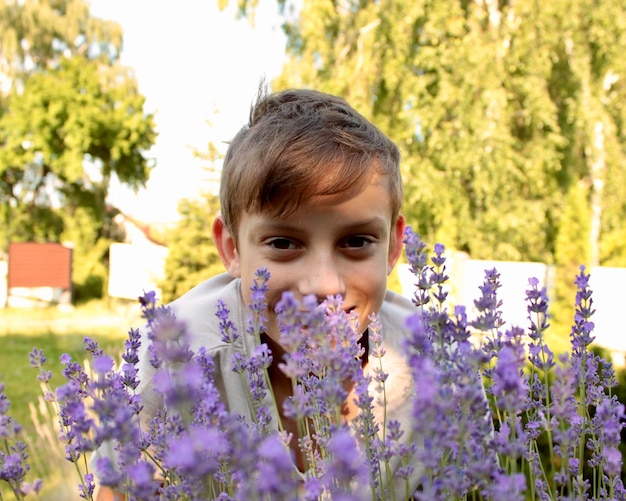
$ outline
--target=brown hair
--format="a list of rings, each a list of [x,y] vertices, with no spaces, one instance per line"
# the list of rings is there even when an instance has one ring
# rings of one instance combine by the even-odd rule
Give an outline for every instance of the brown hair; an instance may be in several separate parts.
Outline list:
[[[402,184],[399,166],[400,155],[397,146],[376,127],[339,97],[312,90],[297,90],[291,89],[267,96],[261,89],[256,103],[252,107],[248,124],[239,131],[230,144],[224,162],[221,177],[220,197],[222,216],[231,233],[236,239],[240,217],[243,212],[271,214],[277,216],[286,216],[315,196],[340,194],[350,190],[358,191],[370,178],[369,174],[372,170],[388,179],[392,204],[392,222],[399,214],[402,198]]]

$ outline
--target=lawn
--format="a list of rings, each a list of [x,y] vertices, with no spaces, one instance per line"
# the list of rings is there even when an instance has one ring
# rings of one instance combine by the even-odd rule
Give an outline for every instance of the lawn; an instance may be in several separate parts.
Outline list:
[[[42,349],[46,356],[48,369],[54,373],[51,383],[53,388],[64,382],[61,372],[60,356],[66,352],[81,363],[86,357],[83,348],[83,340],[85,336],[93,337],[107,353],[119,360],[128,328],[140,325],[139,306],[134,304],[106,304],[97,302],[69,310],[54,308],[28,309],[0,309],[0,380],[5,384],[5,393],[11,402],[9,413],[23,428],[23,439],[30,444],[29,450],[33,472],[31,480],[37,477],[44,477],[45,491],[40,498],[45,500],[72,499],[71,493],[77,480],[70,463],[63,460],[63,450],[57,447],[55,440],[42,438],[42,432],[53,434],[51,417],[47,421],[40,416],[40,426],[37,430],[31,416],[30,403],[39,406],[38,397],[42,394],[37,377],[38,372],[30,367],[28,355],[34,347]],[[0,499],[12,499],[12,495],[0,487]]]

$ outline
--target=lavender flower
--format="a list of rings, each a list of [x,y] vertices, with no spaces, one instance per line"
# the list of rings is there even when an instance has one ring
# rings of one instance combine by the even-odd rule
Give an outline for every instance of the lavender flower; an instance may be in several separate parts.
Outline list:
[[[587,443],[587,448],[592,454],[589,464],[603,472],[602,483],[604,488],[611,492],[611,497],[616,492],[624,493],[624,487],[620,477],[621,473],[622,459],[619,451],[621,432],[625,425],[624,422],[625,418],[624,407],[615,397],[606,397],[597,405],[595,414],[592,419],[590,437]]]
[[[432,295],[440,304],[444,303],[449,293],[445,289],[445,283],[449,277],[445,273],[446,269],[445,264],[446,259],[444,255],[445,249],[444,245],[438,242],[434,247],[434,256],[430,259],[433,263],[434,267],[432,275],[432,283],[437,285],[436,291]]]
[[[495,369],[493,372],[493,382],[492,393],[497,401],[505,411],[514,412],[519,409],[523,404],[528,390],[527,383],[523,374],[524,353],[520,350],[521,346],[510,345],[506,345],[499,351]]]
[[[267,269],[259,269],[255,274],[255,278],[250,290],[250,302],[248,306],[250,313],[247,330],[249,334],[257,336],[263,331],[266,320],[265,313],[267,306],[265,296],[269,289],[267,284],[269,280],[270,275]]]
[[[350,434],[347,428],[342,427],[333,431],[327,446],[329,456],[325,466],[325,474],[322,480],[331,499],[351,500],[356,501],[364,499],[368,492],[365,488],[368,484],[367,468],[364,459],[361,454],[354,439]]]
[[[122,356],[124,363],[121,368],[121,377],[123,385],[131,390],[135,390],[139,384],[137,364],[138,364],[139,360],[138,352],[141,345],[141,332],[137,329],[130,329],[128,333],[128,338],[124,344],[125,350]]]
[[[289,451],[278,437],[274,436],[269,436],[264,438],[257,449],[258,455],[258,478],[257,487],[260,496],[266,496],[272,499],[288,499],[296,497],[298,489],[298,483],[293,474],[293,463]]]
[[[66,443],[66,460],[73,462],[78,461],[83,454],[93,449],[93,444],[87,435],[93,422],[88,415],[84,400],[88,393],[87,387],[89,378],[80,365],[67,357],[62,356],[62,363],[65,367],[63,371],[68,381],[65,385],[58,387],[56,391],[56,400],[59,405],[59,412],[62,428],[60,435],[61,440]]]
[[[620,435],[624,424],[624,408],[609,392],[616,379],[611,366],[587,349],[593,340],[593,299],[584,267],[577,278],[576,313],[571,333],[572,354],[556,359],[543,339],[548,327],[548,293],[531,277],[526,295],[529,327],[503,330],[498,270],[487,270],[475,306],[478,316],[471,322],[463,305],[448,306],[445,248],[437,243],[429,260],[424,242],[408,228],[404,237],[408,261],[416,277],[415,314],[406,322],[409,333],[403,345],[412,376],[411,421],[407,429],[385,415],[381,423],[374,419],[374,402],[387,406],[388,376],[393,368],[385,365],[385,333],[377,315],[370,315],[368,324],[370,373],[362,372],[360,333],[356,316],[343,311],[342,297],[329,297],[320,304],[314,296],[299,299],[285,292],[277,306],[278,325],[285,354],[278,366],[292,381],[292,392],[278,413],[267,405],[274,393],[268,374],[274,355],[261,341],[266,319],[269,272],[259,270],[252,285],[246,336],[255,336],[250,357],[238,350],[240,339],[225,302],[218,302],[216,315],[221,337],[235,352],[231,365],[249,391],[252,421],[231,414],[222,400],[213,354],[206,349],[190,350],[187,327],[169,308],[157,306],[155,293],[145,293],[140,300],[146,325],[143,331],[131,329],[119,367],[92,339],[85,338],[85,349],[92,357],[93,375],[65,354],[61,359],[66,383],[46,397],[58,405],[67,457],[79,467],[86,453],[105,442],[114,444],[117,456],[99,460],[95,468],[101,483],[125,492],[128,499],[303,500],[466,500],[481,497],[488,500],[626,499],[621,473]],[[165,404],[148,423],[140,427],[141,398],[135,392],[139,385],[137,366],[142,339],[154,369],[155,390]],[[23,481],[28,470],[25,446],[18,441],[0,452],[0,480],[8,481],[18,498],[40,487]],[[19,428],[8,415],[8,401],[0,388],[0,439],[14,439]],[[29,357],[44,385],[50,381],[43,352],[35,349]],[[86,499],[93,498],[94,474],[80,471],[79,494]],[[272,425],[276,414],[296,422],[299,436],[293,437]],[[359,412],[349,425],[344,421],[345,402],[351,392]],[[304,472],[295,472],[294,451],[304,458]],[[489,332],[479,345],[471,332]],[[420,488],[414,493],[409,485],[418,476]],[[547,459],[540,447],[548,448]]]
[[[95,478],[92,473],[84,474],[83,482],[78,487],[80,497],[84,499],[92,499],[94,494],[95,486]]]
[[[549,428],[551,432],[551,440],[554,444],[554,453],[559,459],[560,467],[555,468],[555,484],[565,489],[571,489],[570,476],[578,476],[582,472],[578,448],[580,436],[585,434],[585,423],[579,412],[579,406],[576,400],[576,368],[569,363],[565,355],[561,357],[561,364],[555,368],[555,379],[551,387],[551,403],[549,411],[550,419]]]
[[[413,301],[417,307],[427,304],[430,300],[429,291],[431,287],[430,274],[430,269],[427,265],[427,261],[428,257],[425,251],[426,245],[420,238],[420,236],[413,232],[412,228],[408,227],[405,229],[403,242],[405,246],[405,253],[410,267],[410,271],[417,277],[416,289]]]
[[[589,286],[589,275],[585,273],[585,267],[580,265],[580,273],[576,277],[575,282],[577,286],[575,312],[574,324],[570,335],[572,343],[573,353],[576,354],[585,349],[590,345],[594,338],[592,334],[595,325],[589,320],[594,312],[593,305],[592,292]]]
[[[532,276],[528,281],[530,288],[526,290],[526,300],[528,304],[527,308],[530,327],[529,337],[534,341],[538,340],[549,327],[548,318],[548,303],[547,290],[545,287],[539,288],[539,280]]]
[[[523,474],[506,475],[499,472],[495,472],[493,482],[488,485],[483,491],[483,493],[488,499],[513,501],[517,500],[521,501],[526,499],[525,493],[526,491],[526,480]]]
[[[149,325],[148,332],[148,338],[151,342],[149,349],[151,357],[151,363],[155,368],[159,368],[164,364],[181,364],[189,361],[193,355],[188,346],[188,339],[189,335],[186,324],[178,320],[169,309],[165,309],[161,315],[154,316],[152,321]]]
[[[219,320],[219,328],[221,335],[223,341],[227,343],[234,343],[239,336],[239,334],[234,324],[229,318],[230,312],[225,303],[220,299],[217,304],[217,311],[215,315]]]
[[[361,373],[357,377],[355,388],[355,403],[359,409],[359,413],[352,423],[353,428],[362,445],[362,449],[366,458],[366,463],[369,470],[369,477],[372,488],[381,498],[381,479],[383,474],[381,470],[381,463],[388,463],[389,457],[385,455],[385,447],[378,438],[378,434],[380,428],[374,417],[373,410],[373,405],[374,397],[369,394],[369,388],[370,378]],[[383,426],[386,427],[386,416],[383,420]],[[381,384],[381,392],[384,388],[384,384]],[[384,430],[382,436],[387,435]]]
[[[495,268],[490,270],[485,270],[485,279],[483,283],[479,288],[481,292],[481,297],[473,302],[478,312],[476,319],[471,322],[472,327],[485,332],[499,329],[504,323],[501,317],[500,307],[503,305],[497,297],[497,291],[501,286],[500,275]]]
[[[43,350],[35,348],[29,353],[29,362],[31,367],[34,368],[40,369],[40,373],[38,379],[45,385],[49,382],[52,377],[52,373],[50,371],[43,369],[46,362],[46,358],[44,354]]]
[[[5,393],[5,384],[0,382],[0,482],[5,481],[13,493],[16,499],[21,499],[29,493],[38,493],[42,486],[41,480],[37,479],[33,483],[27,482],[26,477],[30,469],[28,462],[27,446],[20,438],[21,426],[8,414],[10,407],[10,402]],[[43,353],[38,352],[39,360],[45,360]]]

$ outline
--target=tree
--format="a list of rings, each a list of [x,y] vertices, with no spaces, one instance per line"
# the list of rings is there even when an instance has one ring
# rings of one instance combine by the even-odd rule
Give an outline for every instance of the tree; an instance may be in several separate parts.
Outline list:
[[[5,239],[58,241],[70,235],[75,242],[75,266],[94,258],[93,247],[109,248],[103,240],[111,237],[110,215],[106,203],[110,182],[114,178],[133,188],[143,186],[148,178],[151,166],[146,154],[156,137],[153,116],[143,112],[144,98],[139,94],[133,72],[119,64],[122,36],[119,25],[90,17],[88,4],[83,0],[0,0],[0,31],[2,35],[0,58],[0,77],[3,84],[0,93],[0,208],[3,212]],[[96,257],[101,261],[106,258],[106,251]]]
[[[14,94],[10,100],[10,110],[0,118],[0,132],[2,136],[0,155],[6,197],[17,212],[27,212],[43,207],[63,206],[70,210],[78,206],[103,208],[111,176],[115,175],[122,182],[134,187],[142,185],[148,177],[148,166],[143,152],[152,145],[154,137],[152,120],[143,116],[143,97],[132,91],[132,80],[128,80],[129,85],[121,86],[103,82],[95,62],[76,58],[61,60],[59,68],[43,73],[37,73],[25,80],[23,92]]]
[[[555,245],[555,260],[558,264],[554,269],[550,293],[551,299],[550,312],[552,317],[551,322],[553,326],[551,334],[560,330],[561,335],[568,334],[574,317],[574,299],[576,292],[574,277],[579,274],[580,265],[588,266],[592,252],[589,240],[580,237],[580,235],[589,235],[591,220],[589,213],[590,208],[586,201],[588,189],[581,183],[571,186],[565,201]]]
[[[390,135],[401,146],[406,190],[405,209],[409,222],[428,240],[440,240],[477,258],[554,261],[556,238],[570,188],[582,181],[587,190],[586,203],[591,206],[589,234],[577,236],[589,240],[594,255],[602,259],[605,240],[612,239],[611,254],[626,255],[626,243],[615,250],[617,221],[624,216],[623,203],[608,207],[606,188],[611,185],[611,198],[624,200],[626,188],[609,182],[609,177],[624,178],[625,143],[623,134],[626,63],[620,52],[625,42],[623,24],[626,6],[618,0],[610,0],[598,10],[590,0],[559,0],[548,4],[529,2],[397,0],[365,1],[303,1],[297,10],[288,0],[280,1],[288,41],[288,58],[282,75],[274,83],[274,87],[311,86],[343,96]],[[251,15],[255,2],[238,2],[241,15]]]
[[[579,264],[626,265],[626,133],[626,60],[621,52],[626,43],[626,4],[620,0],[607,0],[599,10],[593,0],[556,0],[552,2],[527,2],[459,0],[301,1],[278,0],[288,38],[288,57],[282,75],[273,82],[275,88],[309,86],[343,96],[389,135],[401,147],[405,194],[405,214],[409,223],[426,240],[469,253],[475,259],[541,261],[558,267],[553,292],[557,304],[573,303],[574,287],[569,273]],[[239,0],[239,15],[250,16],[256,2]],[[565,327],[570,321],[557,311]]]
[[[165,276],[163,282],[158,285],[163,295],[162,302],[169,302],[186,292],[204,280],[225,271],[213,242],[212,235],[212,222],[219,212],[219,198],[209,193],[197,200],[182,200],[179,205],[179,211],[181,218],[177,225],[167,236],[169,251],[165,267]]]

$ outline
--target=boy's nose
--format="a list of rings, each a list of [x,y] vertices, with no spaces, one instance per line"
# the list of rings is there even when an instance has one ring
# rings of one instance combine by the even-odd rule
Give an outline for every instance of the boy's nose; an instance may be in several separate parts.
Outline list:
[[[316,296],[319,301],[325,300],[329,295],[341,295],[345,298],[346,289],[345,284],[337,264],[332,260],[316,260],[308,265],[306,269],[302,270],[302,275],[300,288],[300,292],[303,296],[312,294]]]

